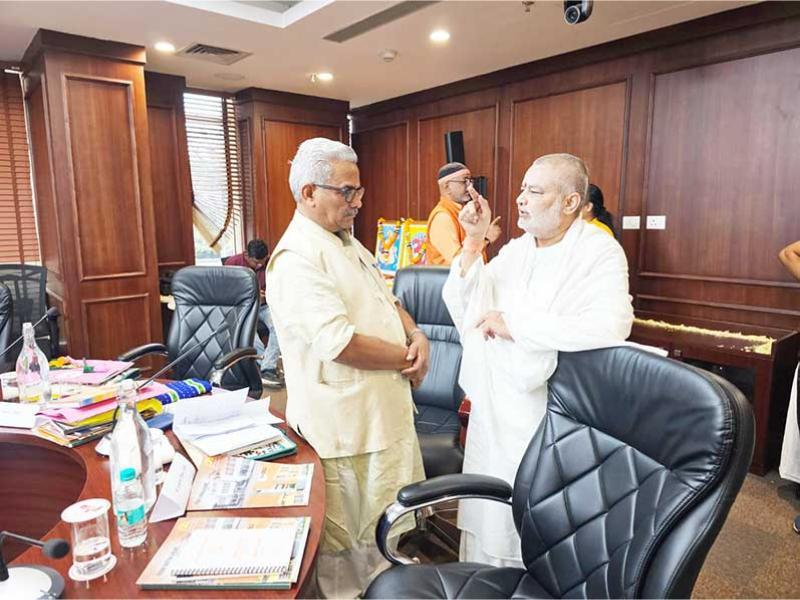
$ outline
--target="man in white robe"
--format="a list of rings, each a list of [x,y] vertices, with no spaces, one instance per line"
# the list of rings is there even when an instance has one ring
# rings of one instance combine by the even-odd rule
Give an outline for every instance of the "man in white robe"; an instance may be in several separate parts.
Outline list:
[[[558,351],[576,351],[620,345],[629,335],[633,319],[626,257],[619,243],[598,228],[587,225],[579,216],[587,196],[588,174],[582,159],[566,154],[541,156],[526,172],[518,199],[518,226],[526,232],[503,247],[496,258],[485,265],[481,254],[485,233],[492,217],[488,202],[472,190],[473,199],[458,215],[467,233],[462,252],[453,263],[442,295],[461,336],[464,350],[459,382],[473,404],[467,434],[463,472],[497,476],[513,484],[519,462],[545,413],[548,380],[556,368]],[[461,560],[504,566],[522,566],[519,540],[509,506],[487,501],[470,500],[460,502],[458,525],[462,531]]]

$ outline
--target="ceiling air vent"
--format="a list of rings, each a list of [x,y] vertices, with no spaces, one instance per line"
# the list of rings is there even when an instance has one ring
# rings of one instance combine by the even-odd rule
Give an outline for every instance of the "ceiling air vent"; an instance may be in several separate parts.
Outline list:
[[[178,55],[223,65],[231,65],[251,55],[252,53],[245,52],[198,43],[195,43],[188,46],[177,53]]]
[[[439,0],[426,1],[420,0],[406,0],[398,3],[391,7],[370,16],[324,37],[323,39],[340,43],[347,41],[357,36],[392,22],[431,5],[438,3]]]

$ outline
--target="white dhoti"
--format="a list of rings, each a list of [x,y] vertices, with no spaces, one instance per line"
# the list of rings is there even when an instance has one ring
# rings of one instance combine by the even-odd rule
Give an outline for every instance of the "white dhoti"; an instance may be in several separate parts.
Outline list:
[[[386,450],[355,456],[322,460],[326,484],[326,512],[324,526],[316,566],[316,590],[309,590],[313,595],[324,598],[356,598],[378,573],[390,566],[377,549],[375,538],[376,525],[384,509],[396,500],[397,492],[401,487],[425,479],[416,433],[412,429],[408,435]],[[393,544],[402,532],[414,528],[413,516],[395,526],[392,531]]]
[[[794,376],[787,415],[779,469],[780,476],[785,479],[800,483],[800,429],[797,418],[798,386],[798,375],[800,372],[800,366],[799,364]]]

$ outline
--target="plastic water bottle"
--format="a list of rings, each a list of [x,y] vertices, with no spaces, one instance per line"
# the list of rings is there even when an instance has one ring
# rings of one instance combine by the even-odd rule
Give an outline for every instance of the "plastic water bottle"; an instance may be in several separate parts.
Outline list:
[[[47,404],[51,398],[51,388],[49,378],[49,364],[45,355],[36,344],[34,328],[30,322],[25,322],[23,326],[23,345],[16,363],[16,372],[20,403],[28,403]]]
[[[120,545],[128,548],[137,547],[145,541],[147,536],[147,518],[145,504],[144,491],[135,469],[131,468],[124,468],[119,475],[119,482],[114,493],[114,508]]]
[[[132,380],[125,380],[119,385],[117,421],[111,436],[110,463],[110,470],[112,493],[114,493],[120,481],[121,474],[124,469],[131,468],[138,474],[144,494],[146,510],[150,511],[156,499],[156,486],[153,445],[149,429],[136,408],[137,392]]]

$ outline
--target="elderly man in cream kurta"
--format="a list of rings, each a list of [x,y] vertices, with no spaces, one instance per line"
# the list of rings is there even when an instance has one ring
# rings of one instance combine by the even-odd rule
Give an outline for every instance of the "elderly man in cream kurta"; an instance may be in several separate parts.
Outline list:
[[[526,233],[506,244],[492,261],[485,265],[481,254],[485,233],[491,221],[489,202],[472,191],[473,198],[458,215],[467,234],[461,254],[454,261],[442,294],[459,332],[464,350],[459,382],[473,404],[467,433],[463,472],[498,476],[512,484],[521,459],[547,408],[547,381],[557,366],[558,351],[577,351],[620,345],[630,333],[633,317],[625,253],[612,237],[579,218],[588,187],[588,174],[582,159],[566,154],[541,156],[526,172],[517,202],[519,226]],[[460,504],[458,524],[462,531],[461,560],[521,568],[520,542],[509,506],[469,500]]]
[[[326,484],[326,515],[317,565],[317,593],[324,597],[355,597],[381,568],[386,566],[375,545],[374,530],[383,509],[395,500],[400,487],[424,479],[420,450],[414,427],[411,387],[422,381],[428,367],[429,345],[426,336],[388,290],[370,254],[349,232],[363,196],[355,154],[350,147],[321,137],[302,142],[291,166],[289,183],[297,203],[296,213],[273,253],[266,273],[273,319],[282,350],[287,391],[287,419],[291,426],[311,444],[322,460]]]

